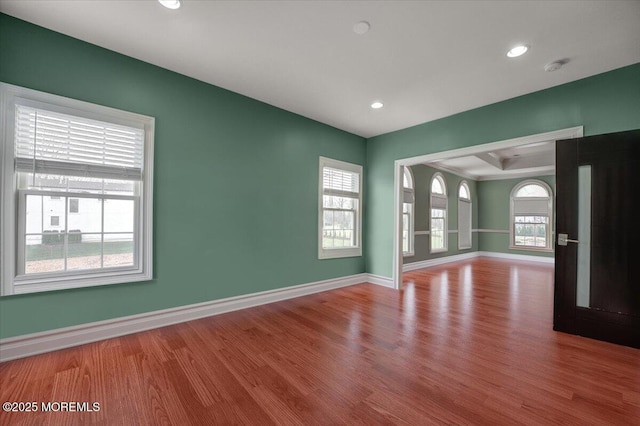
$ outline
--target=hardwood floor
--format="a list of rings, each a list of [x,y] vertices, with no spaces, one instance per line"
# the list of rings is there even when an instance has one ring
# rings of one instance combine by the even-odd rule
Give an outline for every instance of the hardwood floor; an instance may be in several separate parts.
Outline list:
[[[552,331],[553,266],[482,258],[405,274],[405,289],[401,292],[369,284],[359,285],[0,364],[0,401],[62,402],[99,402],[99,412],[0,413],[0,425],[93,424],[111,425],[316,424],[373,424],[582,425],[640,425],[640,350]]]

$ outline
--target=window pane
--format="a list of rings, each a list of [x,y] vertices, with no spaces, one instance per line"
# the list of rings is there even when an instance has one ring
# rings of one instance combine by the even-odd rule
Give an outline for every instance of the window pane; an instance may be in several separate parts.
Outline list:
[[[129,266],[134,265],[134,235],[131,233],[124,233],[120,234],[105,234],[104,239],[104,267]]]
[[[442,209],[431,209],[432,214],[432,217],[437,218],[444,218],[445,216],[446,211]]]
[[[76,192],[101,193],[103,192],[103,179],[97,178],[83,177],[79,177],[71,176],[67,178],[68,182],[68,190]]]
[[[516,197],[549,197],[548,191],[542,186],[538,184],[528,184],[519,189],[516,194]]]
[[[409,167],[404,167],[403,180],[403,187],[406,188],[412,189],[413,187],[413,180],[411,174],[411,173],[408,168]]]
[[[408,213],[404,213],[402,218],[403,222],[402,224],[403,226],[403,237],[402,235],[403,243],[403,252],[408,252],[409,250],[409,224],[410,216]]]
[[[431,192],[434,194],[444,194],[444,190],[443,185],[439,177],[435,177],[432,181],[431,188]]]
[[[459,193],[459,198],[465,199],[466,200],[470,199],[469,192],[467,186],[464,184],[460,186]]]
[[[135,189],[137,183],[133,181],[116,180],[104,179],[104,193],[107,194],[132,195],[134,195]]]
[[[42,211],[42,196],[26,195],[26,231],[29,235],[29,233],[42,233]]]
[[[68,238],[68,245],[67,250],[68,254],[67,265],[67,269],[71,270],[90,269],[94,269],[101,268],[102,250],[101,234],[91,234],[69,233]]]
[[[335,210],[325,210],[323,213],[323,248],[350,247],[355,246],[355,232],[354,228],[355,222],[355,212],[351,211]]]
[[[33,173],[18,173],[19,177],[19,187],[22,189],[36,189],[66,192],[68,191],[75,192],[103,194],[135,195],[137,182],[133,181],[71,176],[64,176],[36,173],[35,180]]]
[[[41,174],[37,173],[35,176],[31,173],[18,173],[20,185],[19,185],[21,189],[40,189],[45,190],[66,191],[67,185],[67,178],[63,176]]]
[[[434,232],[432,229],[431,234],[431,248],[434,249],[440,249],[444,248],[444,235],[443,231],[435,230]]]
[[[30,202],[32,197],[40,198],[42,203],[42,209],[40,214],[42,214],[42,224],[44,232],[51,231],[64,232],[65,228],[65,205],[66,201],[64,197],[52,200],[51,197],[46,197],[35,195],[27,195],[27,209],[29,209]],[[35,224],[29,221],[34,222],[38,219],[30,215],[28,210],[27,215],[27,229],[33,228]]]
[[[106,199],[104,202],[104,232],[133,232],[134,216],[134,200],[120,200]]]
[[[64,270],[64,247],[59,237],[60,236],[56,231],[55,235],[34,235],[26,236],[25,255],[25,274],[53,272]]]
[[[514,242],[515,245],[536,247],[547,247],[547,227],[546,223],[539,223],[543,220],[545,221],[549,218],[543,217],[520,217],[521,221],[514,224],[514,233],[515,231]],[[525,220],[530,220],[529,222],[525,222]]]
[[[358,200],[353,198],[347,197],[341,197],[337,196],[323,195],[323,207],[328,208],[347,209],[351,210],[356,208]]]
[[[98,233],[102,231],[102,200],[95,198],[83,198],[79,199],[75,199],[78,208],[76,213],[70,214],[68,218],[69,223],[68,228],[69,232],[92,233]],[[69,199],[70,206],[71,206],[74,199]]]

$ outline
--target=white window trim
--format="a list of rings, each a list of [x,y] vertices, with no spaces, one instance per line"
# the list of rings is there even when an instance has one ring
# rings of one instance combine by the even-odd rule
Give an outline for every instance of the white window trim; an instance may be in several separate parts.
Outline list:
[[[513,186],[510,196],[509,226],[510,240],[509,249],[514,250],[552,253],[554,250],[554,243],[552,227],[553,223],[553,203],[554,193],[549,185],[544,181],[536,179],[526,179]],[[544,187],[547,191],[550,197],[527,197],[528,200],[548,200],[548,205],[547,209],[549,218],[546,235],[547,247],[539,247],[521,246],[515,244],[514,208],[515,196],[519,189],[530,184],[535,184]]]
[[[363,187],[363,166],[320,156],[319,158],[318,187],[318,259],[327,259],[362,256],[362,215],[363,205],[362,201]],[[323,240],[323,197],[324,193],[323,182],[323,167],[327,167],[344,170],[349,172],[358,173],[359,179],[358,210],[356,217],[355,231],[356,247],[338,248],[325,249],[322,244]]]
[[[415,250],[414,246],[415,242],[414,234],[415,222],[415,182],[413,174],[409,166],[405,166],[403,173],[408,173],[411,186],[411,188],[403,187],[403,198],[406,199],[405,194],[410,194],[410,197],[414,200],[411,204],[411,212],[409,216],[408,246],[409,250],[405,252],[403,250],[403,257],[411,257],[415,255]]]
[[[472,240],[473,236],[472,228],[473,229],[472,223],[473,221],[473,205],[470,187],[469,186],[466,180],[462,180],[458,186],[458,231],[460,230],[460,207],[461,203],[465,203],[469,204],[470,211],[469,220],[469,227],[470,239],[469,237],[470,244],[467,246],[463,246],[461,243],[461,237],[462,233],[458,232],[458,249],[463,250],[471,249],[473,244]],[[464,198],[460,196],[460,188],[464,186],[470,198]]]
[[[1,294],[6,295],[75,288],[142,281],[147,281],[153,278],[152,246],[153,228],[153,154],[155,119],[151,117],[68,98],[0,82],[0,108],[2,149],[0,149],[0,183],[2,190],[0,196],[0,229],[2,233],[0,240],[0,263],[1,267],[0,282]],[[141,235],[134,243],[134,249],[138,250],[138,264],[133,268],[117,268],[93,272],[86,271],[63,274],[41,275],[16,279],[18,220],[16,213],[18,202],[18,193],[14,168],[14,148],[15,106],[16,100],[24,100],[31,103],[44,104],[43,108],[98,120],[128,125],[144,126],[145,137],[144,146],[143,179],[139,184],[143,189],[138,212],[138,221],[142,226],[133,230]]]
[[[443,174],[437,171],[432,177],[429,183],[430,198],[429,199],[429,227],[430,235],[429,248],[431,254],[447,252],[448,250],[448,216],[449,212],[448,205],[448,198],[447,183]],[[446,200],[445,201],[445,206],[443,242],[443,248],[435,249],[432,248],[431,240],[432,236],[431,231],[433,203],[432,201],[434,197]],[[439,177],[441,179],[441,183],[443,187],[444,194],[436,194],[432,193],[432,185],[434,180]]]

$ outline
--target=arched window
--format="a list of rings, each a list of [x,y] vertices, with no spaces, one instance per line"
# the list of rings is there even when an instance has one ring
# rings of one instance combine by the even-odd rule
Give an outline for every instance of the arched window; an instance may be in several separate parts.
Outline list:
[[[535,250],[552,250],[551,226],[553,211],[553,197],[551,188],[545,182],[538,180],[527,180],[516,184],[511,193],[510,211],[511,225],[511,248]]]
[[[447,209],[448,203],[446,185],[444,177],[441,173],[435,173],[431,181],[430,210],[430,245],[431,253],[447,251]]]
[[[408,166],[405,165],[403,175],[403,199],[402,234],[403,256],[410,256],[414,254],[414,204],[415,200],[414,187],[414,182],[411,170]]]
[[[468,185],[466,181],[462,181],[459,186],[458,191],[458,249],[468,249],[472,248],[472,206],[471,193]]]

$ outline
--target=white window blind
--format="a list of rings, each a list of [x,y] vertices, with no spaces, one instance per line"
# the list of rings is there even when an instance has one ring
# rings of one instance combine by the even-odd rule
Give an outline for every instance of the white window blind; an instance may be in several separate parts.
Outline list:
[[[545,215],[545,216],[549,214],[549,199],[533,199],[530,198],[526,199],[515,199],[513,206],[513,213],[516,215]]]
[[[326,195],[331,195],[353,197],[357,197],[359,193],[359,174],[356,173],[324,166],[323,171],[323,190]]]
[[[403,203],[407,203],[411,204],[415,202],[415,198],[414,191],[411,189],[406,189],[406,187],[403,191]]]
[[[471,227],[472,217],[471,201],[460,199],[458,203],[458,239],[459,249],[464,249],[471,248],[472,244],[472,231]]]
[[[443,196],[433,195],[431,197],[431,208],[434,209],[446,209],[447,205],[447,197]]]
[[[15,154],[15,171],[70,176],[88,176],[108,179],[141,180],[144,154],[144,129],[119,125],[17,104],[16,109]]]

